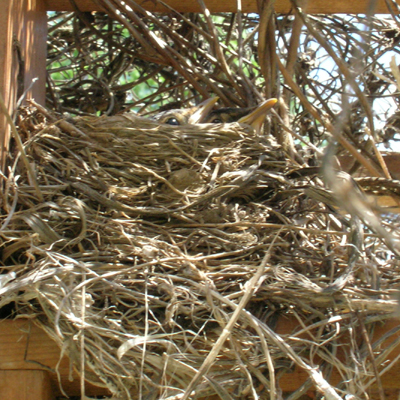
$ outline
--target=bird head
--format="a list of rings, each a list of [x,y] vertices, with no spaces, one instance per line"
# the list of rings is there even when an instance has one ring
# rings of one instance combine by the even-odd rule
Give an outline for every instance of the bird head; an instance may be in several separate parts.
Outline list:
[[[182,125],[191,124],[196,124],[201,122],[209,113],[219,98],[215,96],[214,98],[210,98],[195,106],[189,108],[183,109],[175,109],[164,111],[155,115],[153,118],[154,119],[163,124],[174,125],[178,126]]]
[[[256,107],[242,108],[222,108],[212,111],[201,120],[200,123],[230,123],[235,122],[244,123],[250,125],[254,128],[257,133],[260,133],[262,125],[264,122],[266,114],[278,101],[276,98],[272,98],[267,100]]]

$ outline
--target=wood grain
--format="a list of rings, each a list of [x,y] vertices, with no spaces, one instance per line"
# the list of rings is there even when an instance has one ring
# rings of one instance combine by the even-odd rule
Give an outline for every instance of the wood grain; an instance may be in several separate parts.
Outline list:
[[[0,371],[21,371],[19,372],[43,371],[48,375],[54,395],[61,396],[61,394],[56,372],[56,366],[60,359],[59,372],[61,380],[61,386],[66,393],[71,396],[80,396],[80,381],[77,373],[71,367],[67,357],[61,357],[60,347],[42,330],[37,327],[31,320],[21,320],[12,321],[6,320],[0,322]],[[108,390],[86,383],[86,396],[94,396],[109,395]],[[0,387],[0,399],[20,399],[19,397],[3,396]],[[17,386],[15,392],[15,396],[24,389]],[[26,400],[34,398],[27,397]],[[21,400],[26,398],[21,397]]]
[[[352,0],[354,1],[342,0],[329,1],[325,0],[309,0],[308,13],[322,13],[326,14],[339,13],[366,13],[369,1],[365,0]],[[237,12],[237,0],[205,0],[205,4],[209,8],[210,12]],[[164,0],[164,2],[180,12],[199,12],[200,10],[197,0]],[[73,11],[69,0],[45,0],[47,10],[60,11]],[[142,7],[150,11],[164,12],[168,11],[165,7],[156,1],[148,0],[136,0]],[[81,11],[102,11],[92,0],[81,0],[77,2]],[[277,0],[275,6],[275,11],[279,13],[289,13],[292,7],[290,0]],[[242,0],[242,11],[246,13],[257,12],[257,0]],[[376,6],[375,13],[388,13],[385,0],[378,0]],[[399,5],[400,0],[396,0]]]
[[[0,371],[0,399],[19,400],[51,400],[55,399],[49,375],[47,372],[38,370],[28,371],[9,370],[7,371]]]
[[[47,20],[45,7],[43,0],[22,0],[16,1],[0,0],[0,25],[1,29],[0,40],[0,91],[10,115],[14,110],[18,97],[27,91],[27,98],[34,98],[37,102],[44,104],[45,100],[46,54]],[[4,115],[0,112],[0,168],[4,169],[5,154],[8,150],[9,138],[9,129]],[[34,78],[38,78],[37,82],[28,90]]]

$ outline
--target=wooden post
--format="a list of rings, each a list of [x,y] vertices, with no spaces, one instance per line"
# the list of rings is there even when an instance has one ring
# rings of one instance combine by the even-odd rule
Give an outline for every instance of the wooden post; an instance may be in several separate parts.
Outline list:
[[[34,98],[38,103],[45,104],[46,56],[47,20],[44,0],[0,0],[0,26],[2,30],[0,37],[0,92],[5,102],[6,107],[11,115],[14,111],[19,97],[30,87],[34,78],[39,78],[27,93],[27,98]],[[4,169],[5,156],[8,150],[9,138],[9,128],[4,115],[0,112],[0,168]]]

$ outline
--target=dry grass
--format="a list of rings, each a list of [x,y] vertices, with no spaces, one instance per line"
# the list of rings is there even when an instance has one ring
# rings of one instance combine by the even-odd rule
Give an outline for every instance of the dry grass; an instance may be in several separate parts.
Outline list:
[[[153,394],[165,398],[182,393],[210,353],[216,357],[207,370],[207,380],[203,378],[195,388],[198,398],[217,393],[223,398],[234,398],[247,387],[250,393],[269,393],[272,375],[281,373],[294,364],[308,371],[311,381],[326,394],[306,354],[312,354],[347,376],[351,371],[351,353],[340,363],[331,348],[345,340],[360,314],[368,325],[389,318],[396,306],[390,295],[398,274],[398,263],[376,235],[369,232],[363,233],[355,215],[351,218],[334,210],[335,196],[324,187],[319,177],[296,177],[294,170],[303,170],[286,157],[274,140],[256,136],[250,127],[237,125],[160,126],[156,122],[129,115],[106,117],[82,117],[73,121],[75,130],[63,130],[32,108],[22,110],[20,128],[30,138],[25,141],[25,152],[32,162],[44,201],[39,201],[17,156],[8,179],[6,199],[17,198],[16,205],[8,204],[10,219],[2,231],[3,273],[16,274],[2,289],[2,304],[16,301],[19,314],[32,316],[61,344],[67,345],[68,352],[77,365],[84,359],[87,379],[105,384],[121,397]],[[301,323],[295,331],[280,337],[268,325],[285,315],[295,315]],[[363,389],[372,382],[370,356],[367,351],[358,361],[364,368],[351,373]],[[235,310],[239,310],[225,343],[216,353],[214,347]],[[349,393],[350,388],[343,384],[337,390]],[[266,254],[269,262],[261,263]],[[239,303],[247,295],[247,302]]]

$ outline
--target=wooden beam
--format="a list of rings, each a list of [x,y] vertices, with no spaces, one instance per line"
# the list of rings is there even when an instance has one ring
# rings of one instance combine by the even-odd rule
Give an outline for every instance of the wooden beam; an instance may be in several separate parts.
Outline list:
[[[342,13],[366,13],[370,2],[369,0],[336,0],[332,1],[322,0],[309,0],[308,13],[312,14],[319,13],[325,14]],[[210,12],[237,12],[237,0],[205,0],[205,4],[209,8]],[[200,8],[197,0],[164,0],[164,2],[179,12],[199,12]],[[72,11],[73,9],[69,0],[45,0],[46,9],[50,11]],[[150,0],[140,1],[136,2],[146,9],[153,12],[168,12],[167,8],[156,1]],[[77,2],[81,11],[103,11],[91,0],[81,0]],[[289,13],[292,7],[290,0],[277,0],[275,6],[275,11],[279,13]],[[246,13],[257,12],[257,0],[242,0],[242,11]],[[375,13],[384,14],[388,12],[385,0],[378,0],[376,6]],[[400,0],[395,1],[400,5]]]
[[[56,372],[57,365],[61,359],[58,369],[63,390],[70,396],[80,396],[80,380],[77,374],[71,367],[67,357],[61,357],[60,347],[42,330],[37,327],[31,320],[20,320],[13,321],[9,320],[0,321],[0,373],[21,372],[20,378],[24,376],[23,372],[30,372],[34,371],[47,373],[40,378],[41,380],[49,379],[53,391],[56,396],[61,396],[60,386]],[[99,387],[86,383],[85,388],[85,394],[88,396],[106,396],[111,395],[107,389]],[[13,392],[13,396],[4,396],[2,390],[6,390],[6,387],[0,388],[0,399],[16,399],[21,400],[42,399],[37,397],[18,397],[24,395],[25,389],[19,385],[20,392],[17,396],[17,391]],[[0,374],[0,383],[5,382]],[[43,388],[39,390],[45,390],[45,382],[43,382]],[[31,379],[27,374],[24,379]],[[47,397],[43,397],[43,400],[47,400]]]
[[[37,102],[44,104],[45,100],[46,54],[47,22],[46,11],[43,0],[0,0],[0,26],[2,30],[0,37],[0,92],[4,100],[9,113],[13,113],[18,99],[30,86],[34,78],[38,78],[37,83],[32,85],[27,94],[27,98],[34,98]],[[4,168],[5,155],[8,150],[9,136],[9,129],[4,115],[0,112],[0,169]]]
[[[0,399],[25,400],[51,400],[55,399],[51,385],[49,375],[46,371],[32,370],[23,371],[13,370],[9,370],[5,371],[0,371]]]

